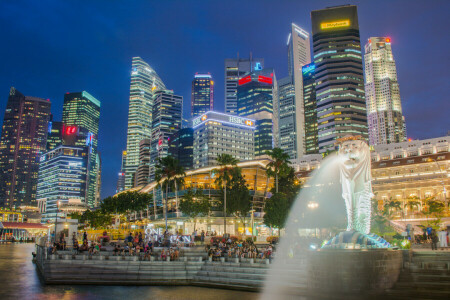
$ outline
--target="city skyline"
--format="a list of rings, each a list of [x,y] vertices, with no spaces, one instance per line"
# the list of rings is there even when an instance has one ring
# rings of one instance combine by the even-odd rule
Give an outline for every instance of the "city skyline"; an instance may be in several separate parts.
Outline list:
[[[235,58],[238,51],[241,57],[247,57],[250,50],[257,57],[264,58],[266,67],[273,67],[279,79],[287,75],[285,45],[287,37],[286,29],[292,21],[311,33],[310,11],[340,4],[333,1],[319,1],[306,5],[298,4],[299,9],[289,9],[283,14],[277,14],[269,35],[255,34],[262,26],[248,29],[241,26],[247,22],[251,24],[253,19],[259,26],[264,24],[263,18],[252,16],[245,22],[240,21],[230,32],[235,35],[238,28],[242,29],[235,38],[225,35],[217,48],[225,42],[233,44],[222,50],[202,49],[203,44],[214,38],[209,32],[193,28],[186,29],[193,45],[199,43],[195,49],[198,53],[189,53],[175,60],[164,52],[181,55],[183,51],[174,49],[169,45],[171,40],[176,40],[179,33],[175,31],[173,37],[166,33],[157,36],[163,42],[158,45],[159,49],[151,48],[151,39],[132,47],[134,40],[146,35],[143,29],[129,40],[122,35],[127,35],[127,26],[107,20],[112,8],[100,13],[94,20],[88,14],[88,23],[98,24],[90,34],[86,29],[65,28],[76,32],[75,37],[83,31],[90,40],[113,43],[117,49],[106,55],[97,49],[91,58],[81,49],[80,53],[68,49],[57,58],[68,60],[73,58],[74,62],[62,61],[60,66],[51,66],[56,60],[51,54],[61,47],[54,38],[42,37],[34,55],[26,52],[11,53],[8,49],[1,49],[4,65],[0,74],[0,110],[4,112],[10,85],[14,86],[26,95],[48,98],[52,101],[54,120],[61,120],[62,104],[65,92],[87,90],[104,103],[100,122],[99,147],[103,159],[102,174],[103,182],[102,199],[114,193],[122,152],[125,148],[131,60],[132,56],[140,56],[154,68],[161,78],[176,94],[184,97],[184,116],[188,115],[189,97],[193,72],[208,71],[215,79],[215,105],[218,111],[224,111],[223,65],[226,58]],[[408,126],[408,138],[429,138],[445,135],[450,127],[443,110],[432,109],[445,106],[447,86],[445,82],[448,75],[444,61],[438,62],[439,58],[445,59],[445,55],[426,45],[415,45],[416,35],[424,35],[430,40],[422,44],[432,44],[437,35],[425,35],[430,28],[447,24],[448,20],[441,20],[446,16],[434,13],[428,24],[417,22],[431,12],[433,7],[445,11],[446,3],[423,3],[424,7],[415,7],[405,11],[398,3],[388,6],[384,3],[378,5],[361,3],[357,1],[346,1],[357,5],[362,45],[366,43],[368,36],[389,36],[392,41],[401,91],[402,103]],[[31,40],[31,45],[35,44],[31,18],[29,23],[20,23],[24,30],[10,30],[19,34],[13,38],[4,29],[0,31],[2,39],[20,43]],[[3,8],[0,14],[0,24],[13,21],[8,13],[15,12],[14,4],[2,4]],[[286,2],[276,8],[274,13],[278,13],[295,4]],[[383,23],[374,24],[377,12],[385,15]],[[220,25],[223,20],[210,16],[206,22]],[[198,14],[202,16],[207,10],[192,4],[190,9],[198,9]],[[389,15],[404,14],[389,23]],[[39,57],[47,49],[53,50],[47,56]],[[50,18],[44,22],[48,26],[56,20]],[[99,55],[104,56],[97,66],[95,61]],[[261,3],[261,10],[271,6],[266,3]],[[63,10],[67,4],[60,4],[56,9]],[[53,74],[39,73],[48,68]],[[165,23],[161,19],[156,21],[163,28]],[[413,58],[419,56],[424,59],[418,62]],[[186,22],[185,16],[176,22]],[[25,55],[24,61],[19,61],[20,55]],[[243,12],[248,4],[241,4]],[[432,80],[427,74],[435,74]],[[128,19],[131,25],[136,21]],[[216,11],[221,5],[215,5]],[[266,49],[265,43],[271,47]],[[439,41],[445,45],[446,41]]]

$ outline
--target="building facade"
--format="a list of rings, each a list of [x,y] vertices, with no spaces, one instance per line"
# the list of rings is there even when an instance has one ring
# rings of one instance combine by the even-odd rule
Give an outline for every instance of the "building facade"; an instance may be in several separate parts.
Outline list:
[[[286,152],[292,160],[297,157],[296,129],[295,110],[295,88],[292,77],[290,76],[277,80],[278,92],[278,130],[273,133],[278,136],[277,146]]]
[[[240,78],[246,74],[256,70],[260,70],[264,68],[264,59],[260,58],[253,58],[252,54],[251,52],[249,58],[243,58],[239,57],[230,59],[225,59],[225,110],[227,114],[237,114],[237,92],[238,82]]]
[[[169,140],[172,135],[181,129],[182,117],[182,105],[183,97],[176,95],[170,90],[160,90],[155,92],[153,109],[151,149],[150,158],[150,179],[153,179],[155,170],[155,166],[157,163],[159,158],[163,158],[169,154]]]
[[[365,46],[365,53],[364,57],[365,63],[365,91],[369,132],[369,141],[370,145],[386,144],[402,142],[406,140],[406,135],[399,88],[397,77],[396,66],[391,47],[391,39],[387,37],[370,37]]]
[[[380,211],[391,201],[400,201],[401,209],[394,212],[393,217],[418,219],[425,217],[419,213],[424,207],[428,200],[436,200],[448,204],[450,197],[450,136],[436,138],[373,146],[371,153],[371,159],[372,189]],[[304,187],[308,187],[307,181],[315,169],[319,168],[323,158],[320,154],[305,155],[294,165],[298,179]],[[414,202],[414,206],[407,203]]]
[[[196,73],[192,82],[191,99],[191,117],[195,117],[207,112],[213,110],[214,104],[214,82],[211,75],[209,73],[203,74]]]
[[[347,5],[311,11],[312,24],[314,60],[315,66],[318,128],[319,153],[335,150],[335,141],[347,135],[360,135],[368,141],[367,119],[366,106],[364,92],[364,82],[359,28],[357,12],[357,7],[353,5]]]
[[[183,128],[171,136],[169,143],[169,154],[178,160],[180,165],[185,169],[183,170],[189,170],[193,168],[193,152],[194,134],[194,130],[191,128]]]
[[[276,83],[275,77],[273,69],[262,69],[264,70],[255,71],[239,79],[237,93],[237,114],[242,117],[250,118],[256,120],[255,141],[255,157],[265,154],[266,151],[273,149],[273,93],[274,81]]]
[[[294,138],[292,144],[294,145],[293,150],[288,152],[292,160],[305,155],[305,122],[303,100],[303,91],[302,66],[311,63],[310,42],[310,37],[308,32],[292,22],[291,27],[291,31],[289,35],[287,44],[288,56],[288,66],[289,76],[293,85],[294,91],[294,96],[289,104],[286,100],[284,104],[288,107],[282,107],[280,101],[280,112],[282,109],[286,112],[283,118],[285,128],[293,128],[294,131],[289,133],[286,130],[280,131],[280,138],[285,140],[290,137]],[[285,115],[288,110],[290,115]]]
[[[63,123],[59,121],[49,121],[48,125],[47,144],[46,149],[47,151],[55,149],[58,146],[62,144],[62,131]]]
[[[25,96],[18,91],[13,87],[11,87],[9,96],[5,111],[0,143],[0,205],[11,208],[26,205],[36,206],[36,194],[38,175],[38,158],[46,150],[46,146],[51,107],[51,101],[35,97]]]
[[[140,57],[133,57],[132,64],[130,90],[128,118],[127,141],[127,158],[124,172],[126,177],[125,185],[126,189],[133,187],[133,178],[139,164],[139,144],[142,139],[152,139],[152,115],[154,91],[165,88],[164,84],[156,72]]]
[[[100,101],[95,98],[87,92],[82,92],[66,93],[64,97],[63,112],[63,116],[62,121],[64,125],[63,134],[73,136],[75,140],[77,135],[68,134],[67,128],[71,128],[79,133],[82,127],[90,133],[88,140],[84,139],[75,142],[74,146],[89,146],[90,149],[88,165],[87,202],[88,207],[96,207],[100,200],[98,193],[98,189],[99,179],[98,179],[100,159],[98,151],[98,140],[100,113],[100,109],[101,105]]]
[[[37,188],[37,197],[38,201],[45,202],[45,210],[43,214],[42,221],[47,222],[55,219],[57,214],[61,216],[59,209],[62,205],[67,203],[71,200],[78,200],[85,205],[87,204],[88,192],[88,184],[87,184],[89,147],[81,147],[60,145],[54,149],[44,154],[40,157],[39,170],[39,178]]]
[[[192,126],[194,131],[193,154],[193,161],[194,169],[216,165],[216,159],[219,154],[228,154],[240,161],[250,160],[254,159],[254,153],[255,120],[216,112],[208,112],[192,120]]]
[[[145,185],[149,182],[150,168],[150,158],[151,140],[149,139],[143,139],[140,143],[139,164],[138,168],[135,174],[135,177],[134,182],[135,182],[134,186],[141,186]]]
[[[304,128],[305,154],[313,154],[319,152],[318,139],[317,111],[316,91],[315,88],[316,85],[315,80],[315,66],[313,62],[302,67],[303,84],[304,114],[305,123]]]

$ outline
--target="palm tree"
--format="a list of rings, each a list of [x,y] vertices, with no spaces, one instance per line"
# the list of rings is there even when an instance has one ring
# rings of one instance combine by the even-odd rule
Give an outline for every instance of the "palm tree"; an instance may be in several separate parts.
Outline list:
[[[420,201],[414,200],[409,200],[411,201],[406,201],[408,202],[404,206],[409,208],[412,213],[414,209],[415,208],[419,208],[420,203],[421,205]]]
[[[158,159],[158,164],[156,165],[155,178],[158,183],[161,187],[162,190],[165,189],[166,193],[164,209],[165,221],[165,230],[167,231],[168,228],[167,223],[167,215],[168,199],[168,195],[169,187],[172,187],[174,182],[176,187],[176,182],[180,183],[184,182],[182,178],[185,174],[183,167],[180,166],[178,161],[171,156],[166,156]],[[177,207],[178,209],[178,202]]]
[[[218,176],[215,182],[219,185],[223,187],[224,193],[224,236],[226,233],[226,193],[227,185],[231,178],[233,171],[237,166],[238,160],[228,154],[219,154],[216,159],[217,163],[220,167],[220,168],[215,169],[211,172],[215,175],[216,173]]]
[[[271,150],[266,151],[266,154],[271,157],[272,161],[267,165],[267,173],[268,177],[274,177],[275,181],[276,189],[276,193],[278,193],[278,178],[279,176],[284,174],[289,171],[289,160],[290,158],[288,154],[284,152],[281,148],[274,148]]]

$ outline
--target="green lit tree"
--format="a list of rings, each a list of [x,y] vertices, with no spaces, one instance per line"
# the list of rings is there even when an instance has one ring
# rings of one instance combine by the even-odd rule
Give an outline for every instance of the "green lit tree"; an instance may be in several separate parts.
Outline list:
[[[227,208],[226,210],[227,204],[227,186],[236,167],[238,160],[228,154],[219,154],[216,160],[219,167],[213,170],[212,173],[217,176],[215,182],[217,184],[223,189],[223,193],[224,197],[223,202],[224,224],[224,234],[226,234],[226,222]]]
[[[211,207],[210,201],[206,195],[205,195],[199,190],[188,189],[181,199],[179,207],[181,212],[194,220],[194,232],[196,227],[196,218],[208,215],[210,211]]]

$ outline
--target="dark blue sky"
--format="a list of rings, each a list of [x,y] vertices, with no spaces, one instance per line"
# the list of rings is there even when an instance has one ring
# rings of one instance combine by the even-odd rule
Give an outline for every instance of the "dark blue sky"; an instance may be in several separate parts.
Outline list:
[[[224,110],[224,59],[235,57],[237,52],[246,57],[251,50],[255,57],[264,57],[266,67],[274,67],[278,78],[287,76],[287,56],[286,43],[291,21],[310,31],[310,11],[336,5],[349,3],[358,5],[361,39],[364,45],[369,36],[390,36],[397,67],[404,113],[408,129],[408,138],[421,139],[445,135],[450,128],[449,113],[449,55],[450,1],[379,0],[375,1],[303,1],[297,0],[281,1],[249,0],[205,1],[113,1],[40,1],[2,0],[0,4],[0,111],[3,116],[10,85],[27,95],[48,98],[52,101],[52,110],[56,120],[60,120],[64,93],[86,90],[102,102],[99,141],[103,164],[103,178],[102,198],[114,193],[122,150],[126,148],[126,135],[131,57],[140,56],[154,68],[168,87],[185,98],[185,114],[189,114],[190,88],[194,72],[211,72],[215,79],[215,101],[217,110]]]

